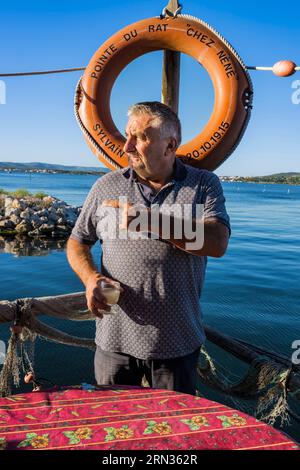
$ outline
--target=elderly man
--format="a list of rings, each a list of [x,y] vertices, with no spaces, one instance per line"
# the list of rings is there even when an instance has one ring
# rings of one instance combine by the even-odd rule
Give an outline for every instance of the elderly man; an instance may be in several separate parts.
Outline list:
[[[195,395],[198,355],[205,338],[199,301],[203,285],[207,260],[207,256],[220,257],[226,252],[230,231],[229,218],[225,209],[223,192],[218,177],[209,171],[196,169],[185,165],[177,158],[175,153],[181,141],[181,126],[177,115],[168,107],[158,102],[137,103],[130,108],[126,134],[127,139],[124,147],[129,163],[129,167],[105,175],[94,184],[88,196],[68,242],[67,254],[70,265],[85,285],[88,308],[96,315],[96,332],[95,375],[98,384],[117,384],[140,385],[144,374],[152,387],[168,389]],[[109,309],[99,283],[103,279],[111,283],[118,281],[123,288],[118,304]],[[103,209],[112,209],[122,214],[121,227],[119,218],[112,219],[119,226],[114,237],[103,236]],[[100,271],[96,268],[89,249],[99,238],[102,244],[102,257]],[[132,223],[141,213],[152,214],[156,208],[156,223],[151,223],[152,217],[147,218],[147,227]],[[190,217],[171,214],[170,207],[188,207]],[[183,228],[187,221],[191,222],[194,238]],[[132,214],[133,206],[139,206],[139,213]],[[167,218],[170,223],[167,231],[163,225]],[[201,217],[197,209],[199,205],[203,209]],[[203,234],[200,244],[196,234]],[[120,236],[127,230],[128,237]]]

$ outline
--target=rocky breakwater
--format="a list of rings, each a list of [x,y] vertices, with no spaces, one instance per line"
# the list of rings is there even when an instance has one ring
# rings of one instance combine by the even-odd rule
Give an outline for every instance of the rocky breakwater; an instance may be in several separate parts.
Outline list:
[[[0,202],[0,235],[18,235],[34,237],[64,238],[68,236],[74,226],[81,209],[80,207],[72,206],[52,196],[47,196],[40,198],[31,197],[18,198],[3,195]]]

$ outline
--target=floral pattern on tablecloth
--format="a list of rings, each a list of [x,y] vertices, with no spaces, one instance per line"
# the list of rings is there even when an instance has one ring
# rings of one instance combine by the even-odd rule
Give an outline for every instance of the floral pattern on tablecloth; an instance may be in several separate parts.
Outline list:
[[[284,434],[246,414],[209,400],[202,398],[166,390],[124,386],[115,386],[89,387],[85,384],[81,386],[57,388],[46,391],[16,395],[0,399],[0,450],[98,449],[107,450],[133,449],[138,450],[164,449],[175,450],[209,450],[240,449],[299,450],[298,445],[290,438]]]

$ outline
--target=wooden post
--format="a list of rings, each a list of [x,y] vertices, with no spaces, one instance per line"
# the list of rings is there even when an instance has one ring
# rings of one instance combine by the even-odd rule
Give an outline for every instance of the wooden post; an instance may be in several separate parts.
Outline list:
[[[167,105],[178,115],[179,99],[180,68],[180,52],[168,50],[164,50],[163,59],[162,82],[162,95],[161,99],[162,103]],[[179,7],[178,0],[170,0],[168,4],[164,9],[165,13],[170,16],[174,16]]]

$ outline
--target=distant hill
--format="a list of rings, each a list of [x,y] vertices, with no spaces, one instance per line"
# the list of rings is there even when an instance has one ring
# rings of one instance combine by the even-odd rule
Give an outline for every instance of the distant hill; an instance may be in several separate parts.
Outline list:
[[[219,178],[223,181],[236,182],[247,182],[264,183],[287,184],[296,185],[300,185],[300,172],[288,172],[286,173],[280,173],[263,176],[244,177],[238,176],[222,176]]]
[[[300,173],[298,172],[288,172],[286,173],[280,173],[263,176],[250,177],[246,177],[244,178],[248,181],[257,182],[274,183],[295,184],[299,184],[300,182]]]
[[[273,178],[290,177],[300,177],[300,173],[298,172],[288,172],[284,173],[280,173],[274,174],[263,176],[265,178]]]
[[[8,169],[24,171],[29,170],[45,170],[56,171],[54,170],[69,172],[93,172],[106,173],[110,171],[108,168],[100,167],[101,166],[95,167],[73,166],[62,165],[56,164],[52,164],[37,162],[24,163],[6,162],[0,162],[0,170]]]

